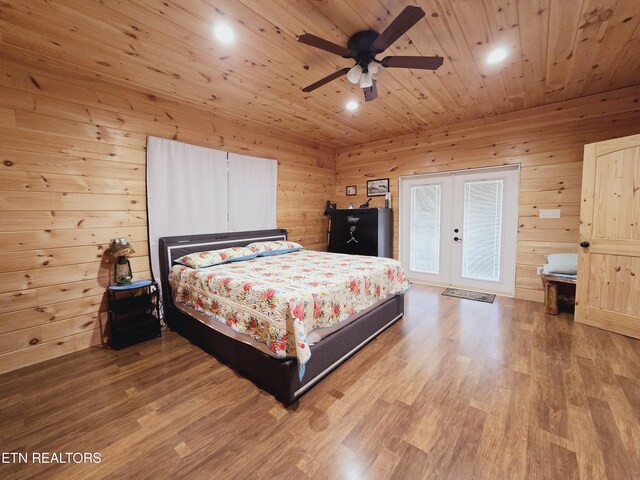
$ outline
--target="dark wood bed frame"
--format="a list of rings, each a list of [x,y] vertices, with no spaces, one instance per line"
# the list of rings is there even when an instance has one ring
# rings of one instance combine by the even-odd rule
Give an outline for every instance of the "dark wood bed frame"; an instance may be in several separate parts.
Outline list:
[[[165,319],[169,327],[271,393],[286,406],[294,402],[316,383],[403,316],[404,310],[404,295],[396,295],[310,347],[311,353],[302,382],[298,377],[298,366],[296,359],[277,359],[266,354],[249,345],[229,337],[209,327],[200,321],[184,313],[173,304],[168,281],[168,277],[173,261],[183,255],[195,252],[237,246],[245,246],[255,241],[287,240],[287,230],[271,230],[165,237],[159,239],[161,279]]]

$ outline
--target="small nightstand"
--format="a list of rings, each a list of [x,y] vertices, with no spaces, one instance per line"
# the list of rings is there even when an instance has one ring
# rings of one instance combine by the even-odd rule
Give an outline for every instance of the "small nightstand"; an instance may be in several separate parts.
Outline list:
[[[140,280],[124,286],[112,285],[107,288],[109,307],[108,315],[109,323],[109,346],[118,349],[146,340],[156,337],[161,336],[160,312],[159,307],[159,292],[157,283],[151,280]]]

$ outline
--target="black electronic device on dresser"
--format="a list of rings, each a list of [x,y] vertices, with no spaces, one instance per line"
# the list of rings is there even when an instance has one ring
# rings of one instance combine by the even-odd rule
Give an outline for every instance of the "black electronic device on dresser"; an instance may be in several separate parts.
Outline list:
[[[358,208],[356,209],[337,209],[332,212],[329,247],[329,252],[385,257],[392,258],[392,208]]]
[[[143,280],[120,286],[114,285],[107,287],[109,306],[108,316],[109,322],[109,345],[116,350],[142,341],[161,336],[161,331],[159,297],[159,292],[157,283],[151,280]]]

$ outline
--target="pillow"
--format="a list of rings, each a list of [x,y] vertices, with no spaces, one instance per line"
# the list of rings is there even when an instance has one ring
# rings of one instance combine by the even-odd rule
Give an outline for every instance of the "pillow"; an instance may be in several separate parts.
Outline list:
[[[257,257],[257,253],[246,247],[231,247],[223,249],[199,252],[191,254],[179,258],[174,262],[196,269],[205,268],[226,263],[251,259]]]
[[[543,268],[543,273],[548,274],[556,273],[561,274],[569,274],[573,275],[577,274],[578,254],[576,253],[565,253],[561,254],[551,254],[547,255],[547,264]]]
[[[253,252],[259,256],[267,256],[288,253],[304,249],[301,245],[297,243],[288,241],[270,241],[266,242],[255,242],[247,246]]]

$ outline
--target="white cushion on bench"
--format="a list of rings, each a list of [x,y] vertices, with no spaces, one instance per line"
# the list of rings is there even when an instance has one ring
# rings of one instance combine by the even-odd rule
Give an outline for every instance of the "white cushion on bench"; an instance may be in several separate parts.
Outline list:
[[[577,274],[578,254],[574,253],[563,253],[561,254],[551,254],[547,255],[547,264],[544,265],[543,269],[543,273],[548,274],[555,274],[553,273],[562,274],[573,275]]]

